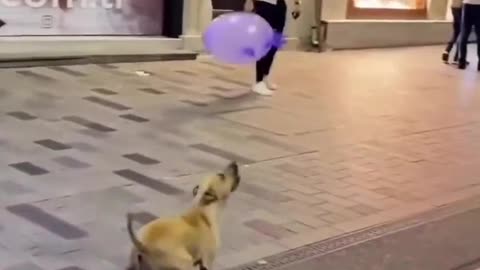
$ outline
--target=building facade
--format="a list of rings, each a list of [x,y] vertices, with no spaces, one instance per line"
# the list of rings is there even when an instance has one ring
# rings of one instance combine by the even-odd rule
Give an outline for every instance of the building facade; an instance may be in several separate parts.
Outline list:
[[[421,45],[438,44],[445,42],[451,30],[450,0],[303,0],[302,9],[303,15],[297,21],[289,17],[286,31],[292,48],[300,44],[309,45],[312,40],[312,35],[316,35],[325,42],[327,46],[336,49]],[[185,43],[185,48],[201,49],[201,34],[207,26],[216,10],[235,10],[242,7],[244,0],[184,0],[184,19],[183,36]],[[312,31],[313,26],[324,25],[320,28],[321,33]],[[287,0],[292,4],[294,0]]]
[[[21,54],[28,51],[33,55],[39,51],[34,42],[40,42],[46,51],[50,50],[56,54],[60,48],[67,55],[69,49],[86,54],[121,53],[135,54],[136,50],[143,53],[160,53],[166,50],[184,49],[198,51],[202,50],[202,34],[216,15],[233,10],[241,10],[245,0],[8,0],[21,4],[14,7],[5,6],[4,1],[0,1],[0,40],[5,41],[0,44],[1,51],[9,51]],[[311,45],[312,36],[317,36],[320,41],[328,47],[336,49],[438,44],[445,42],[451,31],[449,4],[451,0],[303,0],[301,17],[295,20],[288,16],[286,31],[291,49],[301,45]],[[29,7],[32,2],[43,3],[43,7]],[[108,39],[108,46],[103,45],[106,35]],[[292,8],[294,0],[287,0]],[[47,36],[57,36],[54,40]],[[311,27],[318,27],[314,32]],[[102,6],[106,3],[113,6]],[[121,6],[115,6],[121,1]]]

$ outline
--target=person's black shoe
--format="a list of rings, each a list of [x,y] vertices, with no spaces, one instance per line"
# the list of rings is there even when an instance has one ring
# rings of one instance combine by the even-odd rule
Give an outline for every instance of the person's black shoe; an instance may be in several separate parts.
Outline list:
[[[458,68],[462,70],[466,69],[467,65],[467,62],[465,61],[460,61],[458,64]]]
[[[454,65],[458,65],[459,63],[458,59],[454,60],[453,63]],[[466,66],[469,66],[470,64],[470,62],[466,61]]]
[[[442,60],[444,63],[448,63],[449,58],[449,54],[448,52],[444,52],[442,55]]]

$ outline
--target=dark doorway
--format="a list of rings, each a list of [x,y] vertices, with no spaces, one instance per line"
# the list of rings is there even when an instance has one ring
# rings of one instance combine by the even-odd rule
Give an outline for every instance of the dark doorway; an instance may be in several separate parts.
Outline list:
[[[163,35],[167,37],[178,38],[182,34],[183,22],[183,0],[164,0],[164,18]]]

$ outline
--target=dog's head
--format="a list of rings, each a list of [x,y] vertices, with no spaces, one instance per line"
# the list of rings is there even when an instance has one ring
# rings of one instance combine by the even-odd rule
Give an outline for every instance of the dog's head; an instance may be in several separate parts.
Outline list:
[[[195,198],[195,201],[198,205],[203,206],[208,205],[215,202],[224,202],[228,199],[229,195],[237,189],[239,185],[240,181],[239,169],[237,163],[232,162],[221,172],[211,175],[207,177],[197,186],[193,190],[193,194]]]

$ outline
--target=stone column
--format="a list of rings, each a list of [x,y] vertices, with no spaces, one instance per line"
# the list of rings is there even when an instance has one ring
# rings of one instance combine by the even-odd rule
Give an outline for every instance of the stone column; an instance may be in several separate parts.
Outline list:
[[[429,0],[428,3],[428,11],[427,18],[430,20],[445,20],[449,4],[449,0]]]
[[[286,0],[288,9],[287,12],[286,27],[285,25],[284,33],[287,37],[288,42],[285,48],[285,49],[289,50],[296,49],[299,45],[298,32],[299,34],[298,26],[299,28],[299,23],[300,18],[296,20],[292,19],[291,13],[293,10],[295,0]],[[304,15],[303,13],[302,16]]]
[[[203,32],[211,21],[212,19],[212,14],[213,10],[211,0],[184,0],[183,29],[183,33],[182,37],[183,43],[183,48],[187,50],[199,51],[203,50],[202,35]]]
[[[347,13],[348,1],[350,0],[324,0],[323,3],[322,18],[325,20],[345,20],[347,17]]]

